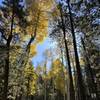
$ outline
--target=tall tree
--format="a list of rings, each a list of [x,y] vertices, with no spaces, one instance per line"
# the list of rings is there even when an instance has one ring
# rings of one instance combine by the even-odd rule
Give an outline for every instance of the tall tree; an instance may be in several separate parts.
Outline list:
[[[75,28],[77,29],[78,35],[80,31],[82,33],[81,35],[82,39],[81,37],[82,44],[83,50],[82,48],[83,52],[82,50],[83,53],[86,65],[85,66],[85,70],[87,70],[86,73],[87,74],[86,77],[90,79],[87,81],[89,92],[89,94],[88,94],[92,100],[93,99],[95,99],[95,96],[92,98],[92,95],[96,93],[96,97],[98,100],[98,95],[96,85],[96,80],[95,82],[96,77],[96,73],[97,75],[95,68],[91,66],[94,66],[98,69],[99,69],[98,64],[99,63],[94,62],[92,58],[92,57],[94,54],[97,60],[98,58],[98,49],[96,48],[99,48],[98,42],[99,32],[99,15],[98,15],[100,11],[99,8],[98,0],[86,1],[87,0],[79,2],[78,2],[75,4],[73,6],[75,12],[79,11],[79,12],[83,14],[78,16],[77,15],[76,13],[75,20]],[[96,63],[97,65],[95,66],[96,65],[92,63]],[[84,5],[83,7],[81,6]],[[95,51],[96,49],[96,53]]]
[[[68,6],[69,13],[70,23],[71,31],[73,39],[73,43],[75,56],[76,67],[77,73],[77,79],[79,88],[80,98],[82,100],[86,100],[86,97],[84,85],[81,72],[80,64],[78,55],[77,46],[76,40],[74,27],[73,22],[72,14],[70,4],[70,0],[65,1],[67,2]]]
[[[57,26],[56,26],[52,28],[56,28],[53,30],[54,35],[52,34],[54,38],[55,36],[58,40],[58,42],[60,37],[58,36],[64,37],[59,40],[64,39],[62,40],[63,42],[61,43],[64,43],[66,54],[68,64],[69,78],[69,96],[70,100],[74,100],[75,99],[74,88],[72,76],[71,67],[70,59],[69,54],[69,50],[66,38],[66,28],[65,23],[64,12],[63,7],[61,3],[58,4],[58,10],[57,8],[58,12],[57,10],[58,15],[54,15],[55,22]],[[54,13],[56,13],[55,11]],[[58,34],[55,34],[56,33]]]
[[[10,53],[10,49],[13,37],[15,35],[14,31],[13,31],[16,26],[15,22],[16,23],[21,25],[22,24],[22,20],[24,17],[22,16],[26,15],[24,13],[23,6],[21,4],[22,1],[18,0],[4,0],[3,3],[3,7],[2,5],[1,10],[3,14],[3,18],[4,22],[3,22],[1,30],[2,36],[5,40],[6,42],[6,56],[5,61],[4,76],[4,88],[3,99],[6,100],[7,100],[8,86],[9,71],[9,67],[10,59],[9,61]],[[24,20],[23,21],[24,23]]]

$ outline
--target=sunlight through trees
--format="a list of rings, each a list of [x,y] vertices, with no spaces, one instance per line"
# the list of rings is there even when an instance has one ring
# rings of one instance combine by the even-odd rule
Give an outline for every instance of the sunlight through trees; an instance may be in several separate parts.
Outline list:
[[[99,100],[100,98],[100,39],[100,4],[99,0],[0,0],[0,100]],[[42,46],[42,48],[38,48],[38,46]],[[35,58],[38,56],[38,59]]]

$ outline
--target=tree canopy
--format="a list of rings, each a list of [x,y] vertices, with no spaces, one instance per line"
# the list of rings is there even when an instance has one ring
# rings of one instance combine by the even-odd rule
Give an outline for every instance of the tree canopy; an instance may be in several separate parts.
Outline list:
[[[100,98],[100,39],[100,0],[1,0],[0,3],[0,100],[99,100]]]

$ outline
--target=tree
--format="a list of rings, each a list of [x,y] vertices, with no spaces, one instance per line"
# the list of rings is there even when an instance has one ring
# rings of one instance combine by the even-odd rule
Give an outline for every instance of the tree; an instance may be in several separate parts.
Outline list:
[[[77,71],[77,77],[78,79],[77,78],[79,88],[80,98],[82,100],[86,100],[86,96],[85,92],[84,85],[81,72],[79,59],[78,54],[77,47],[75,34],[74,29],[73,20],[70,6],[70,1],[69,0],[67,1],[69,13],[70,23],[71,27],[70,25],[71,29],[71,31],[73,39],[73,43],[75,56],[76,67]]]
[[[36,93],[36,91],[37,85],[36,87],[37,82],[37,78],[38,78],[36,73],[35,72],[33,67],[31,63],[27,64],[27,67],[24,68],[24,71],[25,75],[24,73],[25,80],[24,80],[26,84],[26,94],[27,98],[25,99],[29,100],[31,99],[28,99]]]
[[[52,63],[51,70],[50,68],[49,74],[52,81],[52,90],[53,88],[52,94],[53,92],[52,97],[55,97],[52,99],[56,100],[57,99],[58,100],[63,99],[65,94],[67,94],[65,89],[65,85],[66,81],[65,83],[66,79],[65,81],[65,76],[67,76],[67,73],[65,73],[65,69],[66,70],[63,65],[61,61],[59,60],[61,59],[55,59]]]
[[[63,38],[62,38],[63,39],[62,41],[64,41],[62,43],[64,43],[65,46],[66,56],[67,57],[67,62],[68,62],[68,70],[69,70],[69,80],[71,81],[69,83],[70,86],[69,86],[69,92],[71,92],[69,93],[70,94],[70,99],[73,100],[75,99],[75,94],[74,94],[74,86],[73,86],[72,72],[71,72],[70,57],[69,57],[69,49],[68,49],[68,44],[66,39],[66,27],[65,27],[65,19],[63,15],[64,15],[63,8],[62,4],[59,4],[58,7],[59,8],[58,18],[54,16],[56,18],[55,20],[56,20],[56,24],[57,26],[55,26],[55,29],[53,31],[54,34],[55,34],[55,36],[58,40],[60,35],[61,35]],[[55,34],[55,33],[58,33],[58,34]],[[59,17],[60,16],[60,18]],[[54,35],[52,34],[54,36]],[[56,16],[57,16],[57,15]],[[54,33],[55,32],[55,33]],[[59,34],[60,33],[60,34]]]
[[[98,99],[98,95],[95,80],[94,82],[96,75],[96,73],[94,73],[95,69],[93,68],[92,68],[94,61],[92,64],[93,59],[90,59],[93,57],[91,56],[96,54],[95,53],[96,48],[98,48],[98,41],[95,39],[100,35],[98,34],[99,30],[98,32],[99,26],[97,25],[99,25],[98,21],[95,20],[99,19],[98,16],[99,18],[98,13],[99,13],[98,6],[99,6],[97,2],[98,1],[91,1],[93,2],[89,1],[90,2],[85,1],[83,2],[79,2],[72,8],[76,8],[74,10],[82,12],[82,15],[78,16],[76,14],[75,18],[76,16],[75,21],[75,28],[77,29],[78,33],[80,32],[82,33],[81,36],[82,45],[83,49],[82,49],[84,53],[83,56],[84,54],[85,63],[86,63],[85,67],[86,73],[87,74],[86,77],[89,78],[90,81],[87,81],[88,86],[89,86],[88,88],[90,92],[89,91],[89,95],[91,95],[95,93],[96,93]],[[84,4],[83,9],[82,9],[79,7],[83,4]],[[97,55],[94,57],[97,57],[98,60],[98,49],[97,50]],[[93,53],[92,51],[93,54],[92,54],[90,53],[93,49]],[[96,10],[93,12],[91,11]],[[92,49],[91,47],[92,45]],[[90,97],[91,99],[91,96]]]
[[[13,31],[17,23],[18,24],[22,24],[22,19],[24,23],[23,17],[24,18],[23,16],[25,15],[23,10],[23,6],[19,3],[23,2],[19,0],[12,0],[14,1],[10,0],[6,0],[4,1],[3,2],[3,7],[1,7],[1,12],[2,10],[3,16],[1,21],[3,24],[1,26],[1,31],[3,39],[6,41],[6,52],[7,50],[6,55],[5,61],[4,76],[4,92],[3,97],[4,95],[4,100],[7,100],[8,86],[9,69],[9,65],[10,59],[9,61],[10,53],[10,48],[12,41],[13,38],[15,34],[14,31]]]
[[[29,14],[28,18],[30,23],[30,25],[27,30],[28,32],[31,36],[30,40],[28,44],[28,46],[33,42],[36,37],[36,43],[42,42],[45,38],[47,35],[48,21],[48,13],[51,6],[51,1],[46,2],[46,0],[41,1],[39,0],[34,0],[28,1],[26,0],[26,3]]]

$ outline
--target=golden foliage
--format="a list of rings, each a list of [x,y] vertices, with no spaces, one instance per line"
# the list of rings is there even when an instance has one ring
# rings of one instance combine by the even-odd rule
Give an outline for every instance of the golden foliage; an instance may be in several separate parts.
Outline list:
[[[43,38],[46,37],[48,32],[48,13],[50,10],[52,6],[53,2],[52,0],[26,0],[26,2],[27,6],[26,4],[29,13],[28,18],[28,22],[29,20],[30,24],[27,28],[27,33],[31,35],[33,34],[34,35],[35,30],[37,34],[36,39],[37,43],[41,42],[45,39]]]
[[[64,94],[66,90],[65,89],[65,78],[66,74],[65,69],[63,66],[63,65],[60,60],[61,59],[57,59],[53,62],[52,67],[49,73],[49,77],[50,79],[50,75],[54,80],[54,82],[56,89],[60,90],[63,94]]]
[[[27,95],[34,95],[36,91],[36,86],[37,80],[37,76],[34,70],[34,66],[33,68],[32,64],[29,63],[29,65],[28,63],[24,70],[24,74],[25,72],[24,76],[25,74],[26,83],[28,83],[28,78],[29,80],[29,94]]]
[[[35,44],[31,44],[30,49],[30,55],[33,56],[37,54],[36,45]]]

